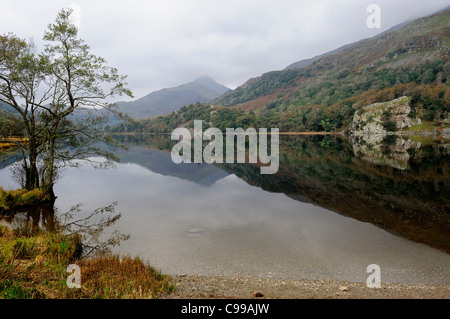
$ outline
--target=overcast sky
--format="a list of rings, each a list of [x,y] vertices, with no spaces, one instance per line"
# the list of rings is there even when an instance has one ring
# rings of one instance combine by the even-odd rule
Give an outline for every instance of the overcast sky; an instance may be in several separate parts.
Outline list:
[[[428,15],[450,4],[449,0],[233,0],[174,0],[144,1],[130,0],[126,1],[88,0],[84,1],[16,0],[0,0],[0,34],[12,32],[23,38],[32,38],[38,46],[42,48],[41,38],[49,23],[53,22],[59,10],[70,5],[79,8],[80,26],[79,35],[90,45],[92,52],[106,59],[110,65],[118,68],[120,73],[128,75],[129,88],[134,92],[135,97],[139,98],[153,91],[182,84],[203,76],[210,76],[218,82],[234,89],[249,79],[269,71],[280,70],[297,61],[315,56],[352,42],[375,35],[407,20]],[[381,29],[369,29],[366,22],[370,14],[365,11],[371,3],[381,6]]]

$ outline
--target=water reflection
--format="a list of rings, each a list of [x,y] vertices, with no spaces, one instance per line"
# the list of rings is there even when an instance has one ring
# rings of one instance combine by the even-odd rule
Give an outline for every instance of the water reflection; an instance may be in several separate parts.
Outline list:
[[[261,175],[259,166],[246,164],[223,164],[219,165],[191,164],[176,165],[171,161],[170,150],[173,143],[168,136],[119,136],[130,150],[118,154],[122,160],[114,170],[99,171],[88,166],[67,170],[55,188],[58,198],[55,204],[59,211],[71,211],[70,203],[82,201],[86,203],[81,212],[73,213],[79,218],[87,216],[97,208],[116,202],[123,214],[113,229],[132,236],[113,252],[138,255],[166,273],[181,274],[245,275],[269,277],[327,279],[365,281],[367,265],[375,263],[381,265],[384,282],[447,283],[450,276],[450,220],[450,173],[448,145],[444,140],[427,144],[396,140],[382,140],[378,150],[367,141],[353,141],[333,136],[282,136],[280,147],[280,169],[276,175]],[[2,183],[9,183],[5,170],[0,170],[0,178]]]
[[[40,232],[61,232],[68,236],[76,234],[81,237],[82,250],[79,257],[85,258],[110,254],[112,248],[120,245],[123,241],[127,240],[131,237],[116,230],[109,233],[107,231],[118,222],[122,214],[114,212],[118,204],[114,203],[110,205],[96,209],[92,212],[83,211],[83,204],[77,204],[71,207],[67,212],[60,214],[55,206],[55,202],[42,204],[38,206],[30,206],[14,211],[10,211],[0,214],[0,223],[9,227],[19,234],[30,235]]]
[[[33,206],[27,207],[14,212],[8,212],[0,215],[0,221],[8,225],[12,228],[24,233],[30,234],[42,230],[53,232],[57,230],[57,223],[55,218],[54,209],[54,203],[47,203],[37,207]]]
[[[282,146],[279,173],[275,176],[264,176],[259,174],[257,169],[249,165],[220,165],[223,169],[242,178],[252,185],[258,186],[268,191],[284,193],[292,198],[317,205],[364,222],[369,222],[377,226],[406,238],[438,248],[450,253],[450,144],[442,143],[417,147],[417,143],[405,141],[399,139],[385,148],[382,157],[375,157],[359,151],[365,147],[355,143],[351,144],[339,137],[285,137]],[[408,154],[408,160],[400,168],[398,163],[405,160],[404,153]]]
[[[225,177],[229,174],[223,170],[214,166],[205,163],[197,164],[176,164],[171,160],[170,153],[171,149],[174,144],[168,136],[161,135],[159,136],[136,136],[130,135],[120,136],[114,136],[130,149],[127,151],[119,151],[118,155],[122,163],[133,163],[143,166],[156,173],[166,176],[178,177],[185,180],[191,181],[199,185],[207,186],[211,186],[217,181]]]
[[[83,247],[82,257],[87,258],[94,256],[99,256],[111,253],[111,248],[118,246],[124,241],[129,239],[130,235],[123,234],[116,230],[112,232],[109,238],[104,236],[105,231],[116,224],[121,217],[121,213],[116,213],[115,209],[119,203],[115,202],[110,205],[96,209],[92,212],[81,218],[83,211],[83,204],[74,205],[69,211],[59,216],[60,226],[61,231],[68,235],[77,234],[81,236],[82,240],[82,249]]]
[[[258,166],[245,164],[218,164],[214,165],[199,164],[173,164],[168,153],[173,145],[168,136],[118,136],[131,150],[120,155],[125,161],[139,164],[156,172],[193,181],[197,179],[210,180],[210,185],[229,174],[233,174],[253,186],[259,187],[266,191],[285,194],[291,198],[306,203],[311,203],[335,212],[364,222],[368,222],[386,230],[414,241],[423,243],[450,253],[450,141],[436,141],[426,144],[409,139],[392,136],[374,135],[355,137],[350,140],[340,136],[282,136],[280,150],[280,169],[276,175],[261,175]]]

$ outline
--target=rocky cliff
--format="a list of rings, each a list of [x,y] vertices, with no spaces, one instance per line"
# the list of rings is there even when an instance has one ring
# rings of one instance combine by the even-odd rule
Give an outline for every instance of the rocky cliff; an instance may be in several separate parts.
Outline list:
[[[381,135],[391,135],[410,136],[414,135],[431,136],[435,138],[441,137],[446,139],[450,139],[450,125],[449,112],[443,113],[439,120],[426,119],[426,106],[417,106],[411,107],[411,97],[404,96],[388,102],[371,104],[356,111],[353,117],[352,123],[349,129],[350,136]]]
[[[371,104],[355,112],[352,124],[350,128],[350,132],[355,135],[378,134],[386,135],[390,134],[394,134],[401,130],[409,129],[413,126],[422,124],[422,120],[417,117],[411,117],[411,112],[412,110],[409,104],[411,98],[407,97],[402,97],[388,102]]]

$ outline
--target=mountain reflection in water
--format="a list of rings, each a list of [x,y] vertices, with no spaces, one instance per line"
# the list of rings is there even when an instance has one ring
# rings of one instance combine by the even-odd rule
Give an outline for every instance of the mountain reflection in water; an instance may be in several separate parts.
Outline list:
[[[68,212],[73,204],[82,202],[87,205],[75,217],[81,218],[98,208],[116,202],[122,217],[114,227],[122,233],[132,235],[114,252],[138,255],[166,273],[267,276],[290,278],[330,279],[364,281],[367,277],[365,271],[368,264],[377,263],[382,267],[384,282],[444,283],[449,279],[450,249],[450,178],[449,144],[444,141],[433,141],[425,145],[418,141],[389,137],[355,137],[351,139],[335,136],[280,136],[280,168],[276,175],[261,175],[257,164],[176,164],[171,161],[170,150],[175,143],[167,136],[127,136],[116,137],[129,148],[116,154],[122,159],[115,169],[96,170],[88,165],[63,171],[55,189],[57,211]],[[18,220],[33,219],[32,225],[47,228],[53,215],[17,214]],[[0,186],[15,187],[7,167],[14,161],[14,157],[6,157],[6,164],[0,167]],[[10,215],[7,221],[15,222]]]
[[[379,135],[371,137],[359,137],[351,140],[338,136],[280,136],[280,169],[276,175],[261,175],[258,166],[246,164],[186,164],[176,165],[170,159],[170,151],[173,144],[168,136],[118,136],[133,152],[119,154],[123,162],[130,161],[144,166],[155,172],[175,176],[200,183],[207,181],[211,184],[228,174],[234,174],[251,185],[259,187],[268,192],[283,193],[296,200],[320,206],[332,211],[364,222],[368,222],[388,231],[414,241],[423,243],[450,253],[450,141],[435,141],[427,146],[406,138]]]

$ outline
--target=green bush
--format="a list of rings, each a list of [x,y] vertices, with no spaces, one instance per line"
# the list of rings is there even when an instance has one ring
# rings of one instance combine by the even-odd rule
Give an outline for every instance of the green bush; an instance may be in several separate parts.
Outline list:
[[[382,123],[382,125],[386,131],[391,132],[395,132],[397,130],[397,126],[396,122],[392,121],[386,121]]]
[[[435,111],[433,110],[429,110],[425,112],[424,119],[427,121],[433,121],[435,116]]]

